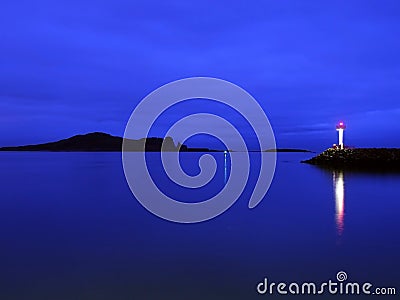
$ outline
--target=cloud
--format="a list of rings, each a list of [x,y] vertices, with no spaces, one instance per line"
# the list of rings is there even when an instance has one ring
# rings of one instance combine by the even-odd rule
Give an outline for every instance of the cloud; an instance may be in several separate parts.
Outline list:
[[[400,64],[400,42],[399,3],[395,1],[340,1],[336,3],[290,1],[286,2],[266,1],[255,3],[231,1],[87,1],[53,1],[42,0],[33,2],[7,2],[0,11],[0,25],[7,30],[2,31],[0,86],[0,100],[3,105],[1,127],[13,120],[22,120],[31,115],[42,116],[43,121],[55,115],[63,116],[60,126],[65,133],[72,128],[106,126],[116,132],[122,132],[127,119],[136,104],[151,91],[170,81],[192,76],[212,76],[232,81],[249,91],[260,103],[272,121],[277,131],[283,134],[326,130],[318,124],[334,124],[338,118],[347,118],[370,111],[383,110],[377,117],[385,122],[385,116],[398,107]],[[21,129],[12,128],[2,134],[4,142],[12,135],[20,134]],[[37,130],[37,135],[50,138],[48,131],[42,125]]]

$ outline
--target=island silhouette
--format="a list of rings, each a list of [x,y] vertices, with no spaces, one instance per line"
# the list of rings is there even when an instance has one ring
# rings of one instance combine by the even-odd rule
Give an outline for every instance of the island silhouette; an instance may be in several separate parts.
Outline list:
[[[124,139],[120,137],[101,132],[90,133],[81,135],[76,135],[72,137],[54,142],[40,144],[19,146],[5,147],[0,148],[0,151],[43,151],[66,152],[121,152]],[[190,148],[179,143],[176,145],[171,137],[162,138],[156,137],[148,137],[150,138],[132,139],[125,139],[125,149],[128,151],[147,151],[151,152],[168,151],[174,151],[193,152],[200,151],[209,152],[220,151],[206,148]],[[163,142],[165,147],[162,149]]]
[[[124,139],[120,137],[101,132],[95,132],[81,135],[76,135],[72,137],[54,142],[30,145],[5,147],[1,147],[0,151],[42,151],[65,152],[121,152]],[[218,150],[205,147],[189,147],[186,145],[179,143],[175,144],[174,140],[170,137],[161,138],[159,137],[147,137],[149,138],[133,139],[125,139],[125,150],[135,152],[154,152],[167,151],[174,152],[178,151],[185,152],[214,152],[233,151],[231,150]],[[311,152],[311,151],[299,149],[271,149],[263,150],[266,152]]]

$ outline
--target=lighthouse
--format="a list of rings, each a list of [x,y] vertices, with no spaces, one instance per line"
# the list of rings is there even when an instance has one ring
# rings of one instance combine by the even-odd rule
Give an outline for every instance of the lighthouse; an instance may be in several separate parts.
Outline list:
[[[344,130],[346,127],[344,123],[344,122],[341,121],[336,127],[336,129],[338,132],[338,136],[339,140],[338,145],[340,149],[344,149],[344,144],[343,140]]]

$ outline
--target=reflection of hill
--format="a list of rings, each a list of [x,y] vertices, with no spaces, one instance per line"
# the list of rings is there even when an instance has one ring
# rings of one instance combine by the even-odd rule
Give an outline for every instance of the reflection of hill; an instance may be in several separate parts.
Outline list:
[[[123,138],[99,132],[82,135],[77,135],[70,138],[61,140],[56,142],[45,143],[43,144],[0,148],[0,151],[57,151],[96,152],[106,151],[119,152],[122,148]],[[173,140],[171,137],[161,138],[155,138],[144,138],[136,140],[130,139],[125,141],[125,149],[128,151],[144,151],[156,152],[160,151],[164,141],[164,151],[178,151],[178,150],[186,152],[202,151],[207,152],[212,150],[205,148],[197,149],[199,148],[189,148],[185,145],[175,145]]]

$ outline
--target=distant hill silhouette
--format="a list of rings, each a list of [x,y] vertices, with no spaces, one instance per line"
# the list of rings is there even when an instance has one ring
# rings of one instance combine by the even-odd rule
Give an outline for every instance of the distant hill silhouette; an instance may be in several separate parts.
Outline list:
[[[303,149],[299,149],[285,148],[279,148],[275,149],[272,149],[264,150],[264,152],[299,152],[310,153],[313,151]]]
[[[59,141],[32,145],[5,147],[1,147],[0,151],[43,151],[66,152],[121,152],[122,150],[123,138],[100,132],[95,132],[82,135],[78,135],[65,139]],[[164,142],[164,151],[177,152],[175,151],[188,152],[222,152],[225,150],[217,150],[206,148],[192,148],[180,143],[176,145],[171,137],[162,138],[154,137],[149,138],[133,139],[125,139],[125,146],[127,151],[138,152],[146,151],[149,152],[160,152]],[[311,152],[307,150],[295,149],[269,149],[262,152]],[[252,151],[256,153],[261,151]]]
[[[95,132],[83,135],[78,135],[65,139],[59,141],[41,144],[0,148],[0,151],[55,151],[64,152],[68,151],[75,152],[118,152],[122,151],[123,138],[100,132]],[[178,144],[177,147],[171,137],[162,138],[152,137],[150,138],[144,138],[136,140],[132,139],[126,140],[126,149],[129,151],[142,151],[157,152],[161,151],[162,144],[165,142],[164,147],[164,151],[203,152],[213,152],[218,151],[205,148],[189,148],[185,145]]]

